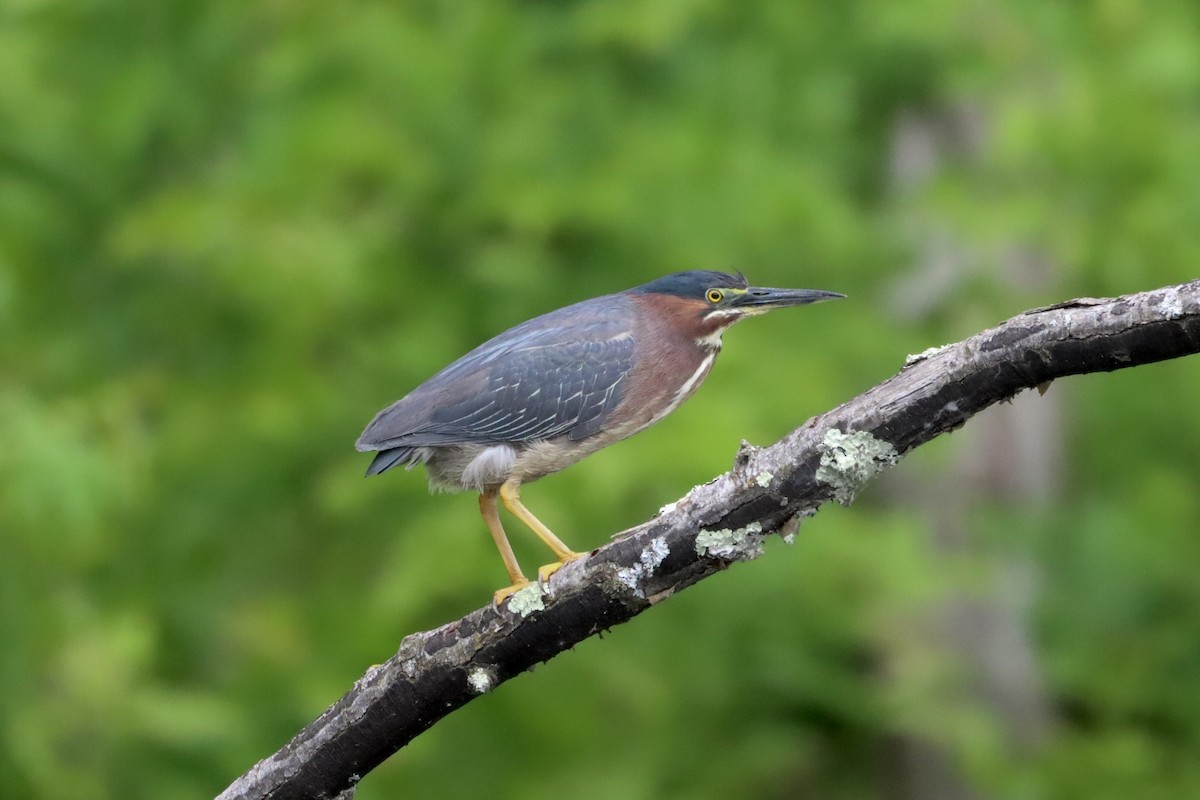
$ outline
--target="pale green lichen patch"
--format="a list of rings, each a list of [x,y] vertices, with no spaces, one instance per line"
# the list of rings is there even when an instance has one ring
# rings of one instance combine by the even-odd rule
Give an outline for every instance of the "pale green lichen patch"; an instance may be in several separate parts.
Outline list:
[[[761,538],[762,526],[760,522],[753,522],[743,528],[735,529],[703,530],[698,534],[695,544],[696,552],[702,556],[710,556],[728,560],[751,560],[761,555],[763,551]]]
[[[483,694],[491,690],[496,680],[490,670],[478,666],[474,666],[468,671],[467,678],[468,684],[472,691],[478,694]]]
[[[911,354],[906,357],[905,366],[910,366],[919,362],[927,359],[937,354],[948,347],[948,345],[929,347],[917,354]]]
[[[669,548],[664,537],[656,537],[641,551],[638,563],[630,567],[619,569],[616,574],[618,581],[633,591],[637,597],[644,599],[645,595],[640,585],[643,579],[651,575],[669,554]]]
[[[536,581],[514,593],[508,601],[508,608],[523,618],[534,612],[544,610],[543,591],[540,585]]]
[[[774,477],[773,473],[766,471],[764,471],[755,476],[755,481],[757,485],[763,488],[767,488]]]
[[[1184,309],[1182,299],[1177,291],[1172,290],[1167,292],[1163,298],[1158,304],[1158,308],[1159,312],[1168,319],[1175,319],[1184,315]]]
[[[825,435],[821,446],[822,456],[815,478],[833,487],[835,501],[848,507],[859,490],[882,470],[898,462],[900,455],[891,444],[864,431],[843,432],[831,428]]]

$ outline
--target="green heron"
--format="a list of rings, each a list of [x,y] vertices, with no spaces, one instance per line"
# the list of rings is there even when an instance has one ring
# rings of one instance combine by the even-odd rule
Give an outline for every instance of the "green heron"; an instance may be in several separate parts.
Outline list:
[[[543,581],[566,562],[580,558],[520,502],[520,485],[558,471],[661,420],[694,393],[706,377],[721,347],[723,332],[739,320],[774,309],[845,297],[830,291],[751,287],[743,276],[700,270],[669,275],[626,291],[580,302],[523,322],[476,348],[376,415],[355,444],[359,451],[378,451],[366,474],[375,475],[398,465],[426,467],[431,489],[478,491],[480,510],[508,571],[511,585],[494,593],[496,603],[530,583],[519,566],[498,517],[497,498],[551,549],[556,561],[538,570]]]

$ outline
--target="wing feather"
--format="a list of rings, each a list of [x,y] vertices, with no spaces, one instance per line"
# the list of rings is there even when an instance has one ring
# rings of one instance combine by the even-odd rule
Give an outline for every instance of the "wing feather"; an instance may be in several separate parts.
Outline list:
[[[579,308],[597,301],[587,301],[520,325],[459,359],[401,400],[380,412],[367,428],[356,445],[361,450],[472,443],[530,442],[568,435],[575,441],[597,433],[625,394],[634,360],[634,346],[628,314],[587,314],[593,309]],[[608,319],[580,324],[573,320],[599,317]]]

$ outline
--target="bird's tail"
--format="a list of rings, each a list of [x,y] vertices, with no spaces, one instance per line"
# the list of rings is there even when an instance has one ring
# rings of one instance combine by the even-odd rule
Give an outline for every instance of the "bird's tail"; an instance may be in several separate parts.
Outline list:
[[[364,475],[368,476],[377,475],[401,464],[410,465],[421,462],[419,451],[423,448],[403,447],[397,447],[378,451]]]

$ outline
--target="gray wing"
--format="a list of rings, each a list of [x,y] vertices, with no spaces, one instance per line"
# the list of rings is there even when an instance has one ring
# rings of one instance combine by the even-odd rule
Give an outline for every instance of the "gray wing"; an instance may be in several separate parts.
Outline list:
[[[529,442],[565,435],[576,441],[598,432],[624,395],[633,364],[634,343],[628,326],[620,321],[573,324],[560,323],[562,312],[555,312],[511,330],[476,349],[379,414],[365,430],[357,445],[359,450],[466,443]]]

